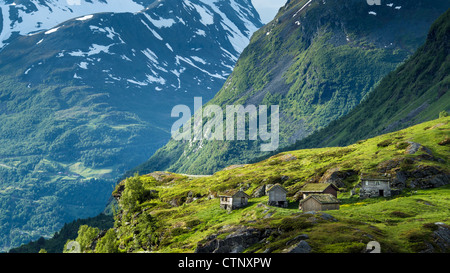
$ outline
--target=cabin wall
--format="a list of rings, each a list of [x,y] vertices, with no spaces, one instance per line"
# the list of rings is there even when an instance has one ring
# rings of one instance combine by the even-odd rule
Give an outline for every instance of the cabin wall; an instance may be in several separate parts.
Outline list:
[[[301,208],[304,211],[302,212],[315,211],[320,211],[335,210],[339,210],[340,207],[339,204],[322,204],[315,200],[315,199],[312,198],[306,201],[307,202],[302,203]]]
[[[320,211],[322,207],[320,206],[322,205],[315,200],[311,198],[302,204],[302,208],[303,212],[314,211]]]
[[[226,209],[230,208],[230,210],[233,204],[232,199],[231,197],[220,197],[220,206],[222,209]]]
[[[331,210],[339,210],[339,204],[323,204],[322,207],[322,211]]]
[[[381,196],[386,197],[390,197],[391,195],[390,183],[388,181],[378,180],[380,181],[374,180],[369,180],[371,181],[364,180],[362,182],[361,180],[360,198],[364,199],[367,198],[379,197]]]
[[[329,187],[322,193],[326,194],[330,194],[336,197],[337,197],[337,191],[333,188],[331,186]]]
[[[248,198],[244,197],[234,197],[232,201],[232,205],[233,209],[236,208],[240,208],[246,206],[248,203]]]
[[[275,202],[282,201],[286,201],[286,193],[280,190],[279,191],[275,190],[276,191],[270,191],[269,194],[269,201],[273,201]]]

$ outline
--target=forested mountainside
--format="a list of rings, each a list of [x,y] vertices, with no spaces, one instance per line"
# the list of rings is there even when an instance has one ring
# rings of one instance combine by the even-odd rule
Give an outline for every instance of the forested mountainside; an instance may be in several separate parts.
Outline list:
[[[205,101],[211,99],[224,83],[254,31],[263,25],[250,0],[214,1],[201,0],[181,1],[175,0],[153,1],[81,1],[81,6],[68,6],[62,1],[31,1],[2,1],[2,47],[0,55],[0,249],[4,250],[41,237],[49,237],[65,223],[80,218],[95,216],[103,210],[117,179],[126,171],[146,160],[170,139],[171,108],[178,104],[190,104],[195,96],[202,96]],[[88,10],[99,13],[84,13]]]

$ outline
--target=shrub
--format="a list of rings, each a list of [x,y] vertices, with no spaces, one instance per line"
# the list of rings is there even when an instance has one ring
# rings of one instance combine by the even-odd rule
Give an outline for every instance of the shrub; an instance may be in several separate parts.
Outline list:
[[[392,144],[392,140],[388,139],[386,140],[385,140],[377,144],[377,147],[381,148],[383,147],[387,147]]]
[[[187,232],[186,231],[184,228],[178,227],[176,228],[175,228],[171,230],[171,234],[173,237],[181,235]]]
[[[191,228],[192,228],[201,224],[201,221],[198,219],[193,219],[195,220],[191,220],[187,222],[186,223],[186,227]]]
[[[401,218],[405,218],[412,217],[412,215],[410,215],[410,214],[399,211],[394,211],[390,213],[391,216]]]
[[[406,142],[401,142],[397,144],[396,147],[398,149],[402,150],[407,148],[410,144]]]
[[[88,252],[93,249],[89,249],[89,248],[94,240],[98,235],[100,231],[98,228],[96,228],[90,227],[86,225],[81,225],[78,232],[78,236],[75,241],[79,243],[81,252]],[[66,246],[64,249],[66,250]]]
[[[123,208],[123,209],[127,210],[134,211],[141,202],[144,201],[145,194],[145,190],[143,184],[141,180],[138,176],[134,176],[136,177],[127,178],[125,185],[125,190],[124,190],[120,201]]]
[[[440,112],[439,114],[439,118],[448,117],[449,116],[448,112],[444,110],[445,111]]]
[[[440,227],[434,223],[426,223],[422,225],[424,226],[423,227],[426,229],[428,229],[432,231],[435,231]]]
[[[290,217],[288,218],[284,218],[281,222],[279,226],[280,229],[285,231],[289,231],[305,229],[313,226],[313,224],[312,223],[305,220],[306,219],[298,218],[294,218]]]
[[[402,171],[409,171],[413,169],[414,167],[414,160],[410,158],[404,158],[401,162],[399,166]]]
[[[446,137],[443,141],[439,142],[438,144],[442,146],[450,144],[450,137]]]

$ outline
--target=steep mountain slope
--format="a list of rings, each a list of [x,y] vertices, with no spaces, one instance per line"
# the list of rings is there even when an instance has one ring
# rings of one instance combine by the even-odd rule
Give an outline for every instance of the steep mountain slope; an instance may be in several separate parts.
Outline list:
[[[441,111],[450,112],[450,95],[448,91],[450,86],[450,9],[444,14],[432,26],[425,44],[406,62],[397,69],[384,78],[367,99],[347,115],[290,148],[309,147],[320,147],[336,145],[345,145],[366,138],[404,128],[437,117]]]
[[[103,210],[115,181],[120,174],[145,160],[170,139],[171,108],[178,104],[190,104],[195,96],[201,96],[206,100],[211,99],[224,83],[253,32],[261,26],[258,15],[249,0],[218,1],[201,0],[185,1],[166,0],[151,2],[144,11],[135,13],[99,13],[73,18],[47,30],[11,38],[0,54],[0,167],[1,247],[16,246],[29,239],[49,236],[66,222],[95,215]]]
[[[435,1],[432,6],[426,1],[397,1],[379,6],[370,6],[364,1],[288,1],[273,21],[254,34],[250,44],[242,54],[233,72],[221,90],[208,105],[219,105],[225,112],[225,106],[237,104],[250,105],[280,105],[280,147],[286,146],[304,138],[346,114],[363,100],[380,80],[387,74],[394,69],[423,44],[430,26],[450,5],[449,0]],[[130,177],[134,172],[145,173],[157,170],[166,170],[194,174],[210,174],[231,164],[240,164],[265,154],[260,152],[261,141],[198,141],[180,142],[172,140],[145,163],[125,175]]]
[[[83,252],[138,252],[143,251],[169,253],[209,252],[218,253],[280,253],[292,251],[301,241],[308,246],[308,251],[316,253],[363,253],[369,241],[375,240],[381,244],[383,253],[449,252],[450,241],[436,232],[440,227],[449,233],[450,154],[449,143],[450,117],[445,117],[399,131],[373,138],[351,146],[291,151],[279,154],[261,162],[243,166],[232,166],[209,177],[196,178],[173,173],[157,172],[128,178],[120,183],[113,194],[119,201],[120,209],[115,218],[115,226],[107,232],[85,226],[81,228],[77,239]],[[304,214],[298,208],[299,192],[306,183],[317,183],[321,182],[334,183],[339,189],[340,210]],[[359,195],[361,173],[370,176],[391,176],[391,189],[396,189],[399,195],[360,200]],[[250,197],[248,206],[230,212],[220,208],[219,194],[232,189],[243,189]],[[264,193],[267,186],[278,183],[286,188],[289,204],[287,208],[267,206],[268,198]]]

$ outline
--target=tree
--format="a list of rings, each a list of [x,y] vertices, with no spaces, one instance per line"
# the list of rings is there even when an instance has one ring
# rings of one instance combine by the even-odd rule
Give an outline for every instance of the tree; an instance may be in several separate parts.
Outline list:
[[[90,227],[86,225],[81,225],[78,231],[78,236],[75,241],[79,244],[80,251],[83,252],[88,252],[92,250],[89,248],[94,240],[98,235],[101,231],[97,228]],[[67,248],[67,247],[71,241],[68,241],[65,246],[64,248],[64,252],[66,252]]]
[[[115,229],[110,229],[106,232],[105,236],[100,239],[97,243],[97,245],[95,251],[97,253],[117,253],[119,252],[118,247],[118,243],[116,239],[116,234],[114,230]]]
[[[125,190],[124,190],[120,201],[123,209],[126,210],[133,211],[138,207],[139,203],[143,201],[145,194],[145,189],[141,180],[141,178],[136,175],[136,176],[128,178],[127,179],[125,183]]]

